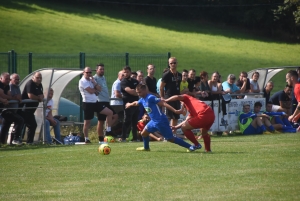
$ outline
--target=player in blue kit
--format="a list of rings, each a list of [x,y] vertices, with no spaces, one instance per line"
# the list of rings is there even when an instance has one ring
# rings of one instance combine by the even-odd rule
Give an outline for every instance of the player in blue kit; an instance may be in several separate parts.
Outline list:
[[[126,104],[125,108],[130,108],[128,107],[143,105],[146,111],[151,119],[142,132],[143,141],[145,146],[137,148],[138,151],[150,151],[149,142],[149,134],[158,131],[162,134],[167,141],[173,143],[177,144],[188,149],[188,151],[194,151],[198,148],[188,143],[181,139],[173,136],[172,130],[169,125],[169,122],[165,114],[161,111],[160,107],[164,106],[165,103],[158,98],[148,92],[147,86],[144,84],[138,84],[136,88],[137,95],[141,98],[139,100],[131,103]]]

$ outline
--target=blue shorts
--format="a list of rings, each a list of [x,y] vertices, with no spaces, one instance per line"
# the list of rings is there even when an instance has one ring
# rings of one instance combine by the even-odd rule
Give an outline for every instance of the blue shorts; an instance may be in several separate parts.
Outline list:
[[[152,121],[148,122],[145,128],[145,130],[149,132],[149,133],[153,133],[157,131],[159,131],[163,137],[167,140],[173,138],[173,134],[171,129],[169,125],[169,121],[167,120],[163,121],[158,123],[151,120]]]
[[[244,130],[243,134],[247,135],[254,134],[261,134],[265,131],[260,127],[254,128],[251,124]]]

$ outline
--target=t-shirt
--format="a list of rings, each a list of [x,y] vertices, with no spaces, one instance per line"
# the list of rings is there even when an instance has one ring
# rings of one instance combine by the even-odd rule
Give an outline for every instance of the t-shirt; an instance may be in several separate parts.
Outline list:
[[[125,88],[128,87],[131,89],[135,89],[138,84],[139,84],[137,80],[135,79],[131,79],[123,78],[121,82],[121,92],[123,95],[123,104],[125,104],[129,102],[130,103],[138,100],[138,96],[134,96],[125,91]]]
[[[145,79],[146,84],[148,88],[149,92],[154,93],[156,94],[157,92],[156,79],[154,76],[153,79],[150,77],[148,75]]]
[[[187,82],[188,80],[188,87],[190,92],[193,92],[194,88],[195,90],[195,86],[199,81],[200,83],[200,77],[198,76],[196,76],[194,80],[193,80],[189,78],[188,78]]]
[[[164,73],[161,81],[165,83],[165,93],[166,97],[170,97],[174,95],[180,95],[180,83],[182,79],[182,74],[178,72],[174,73],[174,75],[171,71],[167,71],[169,72]]]
[[[201,114],[203,113],[208,109],[210,108],[205,102],[201,101],[200,100],[186,94],[183,94],[184,99],[182,101],[185,105],[189,113],[189,116],[193,116],[194,117],[199,115],[197,114]]]
[[[28,93],[30,93],[37,96],[39,95],[43,95],[43,88],[42,84],[36,85],[37,84],[32,81],[34,80],[29,80],[26,84],[23,91],[22,96],[22,100],[27,99],[29,99]],[[26,107],[38,107],[39,103],[37,102],[33,102],[29,103],[26,103]],[[34,109],[25,109],[26,112],[29,112],[34,113],[36,109],[36,108]],[[22,108],[24,104],[21,104],[21,106]]]
[[[5,92],[3,93],[7,95],[8,92],[10,88],[9,85],[7,85],[5,86],[1,81],[0,84],[0,89],[1,89]],[[1,108],[5,107],[7,106],[5,106],[1,103],[0,102],[0,111],[4,110],[2,109]]]
[[[268,94],[265,88],[263,90],[263,96],[266,100],[266,103],[268,103],[270,98],[270,91]]]
[[[243,80],[242,82],[239,78],[236,83],[236,86],[240,88],[243,86]],[[250,86],[250,81],[247,77],[246,90],[245,88],[246,91],[251,89]]]
[[[274,94],[271,96],[270,101],[275,105],[280,105],[280,101],[291,101],[290,97],[282,90],[283,91],[279,91]]]
[[[232,90],[231,91],[231,92],[235,92],[241,89],[237,87],[234,83],[232,84],[230,84],[226,81],[222,83],[223,90],[226,91],[228,89]]]
[[[180,91],[185,90],[183,89],[188,89],[188,82],[186,81],[181,81],[180,86]]]
[[[294,95],[297,101],[300,102],[300,83],[297,83],[294,88]]]
[[[45,116],[48,116],[48,114],[53,108],[53,99],[50,99],[47,104],[46,113],[45,111]]]
[[[105,77],[106,76],[98,76],[97,74],[93,76],[95,77],[94,78],[96,82],[100,85],[101,89],[101,90],[98,95],[98,97],[97,97],[99,102],[109,102],[109,94],[107,84]]]
[[[93,89],[94,87],[93,83],[89,80],[88,80],[84,77],[82,77],[79,81],[79,90],[82,96],[83,102],[88,103],[96,103],[97,101],[97,97],[94,93],[92,94],[90,93],[85,89],[89,87]]]
[[[20,95],[21,95],[21,92],[19,87],[20,86],[11,84],[9,85],[10,89],[11,93],[10,91],[11,96]],[[19,103],[10,103],[9,107],[10,106],[12,108],[17,108],[19,107]]]
[[[257,90],[258,88],[258,82],[251,79],[250,80],[250,84],[252,84],[253,88],[253,90]]]
[[[157,104],[159,101],[160,103],[160,98],[156,98],[155,96],[151,94],[147,94],[145,98],[141,98],[138,100],[138,104],[143,105],[151,120],[155,122],[161,122],[167,120],[167,119],[166,115],[162,112],[160,108]]]
[[[145,129],[146,123],[141,120],[139,122],[138,120],[137,127],[138,132],[139,131],[143,131],[144,127]]]
[[[119,91],[121,94],[121,82],[118,78],[113,84],[112,86],[111,97],[112,98],[118,98],[116,97],[114,92],[117,91]],[[123,105],[123,101],[121,100],[111,100],[110,104],[113,105]]]

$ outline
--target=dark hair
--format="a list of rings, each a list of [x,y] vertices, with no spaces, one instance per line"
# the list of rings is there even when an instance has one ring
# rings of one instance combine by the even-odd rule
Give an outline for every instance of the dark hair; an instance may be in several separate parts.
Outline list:
[[[288,74],[292,77],[298,77],[298,73],[294,70],[290,70],[289,72],[288,70]]]
[[[130,73],[133,75],[136,75],[137,77],[137,73],[134,71]]]
[[[285,88],[289,87],[287,88],[294,88],[292,86],[287,84],[285,87]]]
[[[248,74],[248,73],[244,71],[243,70],[240,74],[246,75],[247,78]]]
[[[196,72],[195,69],[191,69],[188,71],[191,71],[195,73]]]
[[[261,102],[255,102],[254,107],[258,107],[256,106],[262,107],[262,106]]]
[[[98,65],[97,63],[97,68],[100,66],[104,67],[104,64],[103,63],[99,63]]]
[[[185,68],[182,72],[188,73],[188,72]]]
[[[252,79],[254,75],[257,74],[259,76],[260,75],[259,72],[254,72],[252,75]]]
[[[269,101],[265,104],[273,104],[272,101]]]
[[[124,65],[123,70],[129,70],[131,73],[131,68],[129,66],[125,66]]]
[[[202,79],[208,75],[209,74],[205,71],[201,71],[203,72],[200,72],[200,79]]]
[[[146,90],[147,89],[147,85],[145,84],[140,83],[140,85],[139,83],[136,87],[136,89]]]

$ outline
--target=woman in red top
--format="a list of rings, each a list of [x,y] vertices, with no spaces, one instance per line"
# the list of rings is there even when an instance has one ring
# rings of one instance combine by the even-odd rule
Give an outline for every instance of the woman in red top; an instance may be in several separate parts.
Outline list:
[[[184,134],[189,140],[195,144],[195,146],[201,145],[199,143],[196,139],[192,131],[191,130],[199,128],[201,128],[202,136],[204,141],[205,149],[206,152],[211,152],[210,143],[210,136],[208,133],[208,131],[214,122],[215,118],[214,112],[213,112],[212,108],[202,101],[199,100],[195,98],[185,94],[181,95],[176,95],[169,98],[165,100],[166,102],[179,100],[179,101],[183,102],[185,106],[189,113],[189,114],[185,121],[173,127],[173,129],[176,129],[181,128]],[[183,108],[180,110],[176,110],[170,106],[169,105],[165,105],[168,109],[176,113],[180,114],[183,112]]]

